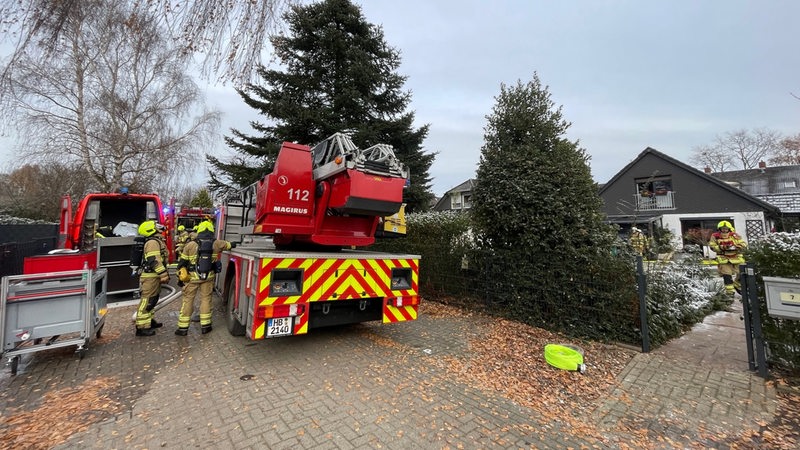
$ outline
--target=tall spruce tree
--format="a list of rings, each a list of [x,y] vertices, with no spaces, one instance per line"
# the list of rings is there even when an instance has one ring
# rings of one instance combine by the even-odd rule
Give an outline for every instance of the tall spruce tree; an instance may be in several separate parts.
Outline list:
[[[272,170],[281,141],[290,141],[312,145],[337,132],[348,132],[358,147],[365,148],[378,143],[393,145],[397,157],[408,166],[411,174],[411,186],[403,193],[408,212],[426,210],[432,197],[429,172],[436,153],[424,153],[421,148],[429,127],[412,128],[414,113],[406,110],[411,98],[410,92],[401,91],[406,78],[396,73],[401,61],[398,51],[387,45],[381,28],[367,22],[360,8],[347,0],[327,0],[306,6],[294,6],[285,15],[289,33],[270,38],[282,70],[269,70],[262,66],[257,71],[264,85],[250,84],[237,91],[246,104],[259,111],[268,120],[251,123],[256,134],[250,135],[235,129],[224,139],[239,155],[227,164],[212,156],[206,157],[214,170],[210,171],[212,191],[223,191],[232,184],[240,187],[250,184]]]
[[[502,300],[524,305],[534,291],[549,283],[558,283],[575,276],[608,253],[612,238],[602,221],[601,202],[591,175],[585,150],[563,136],[570,125],[562,117],[561,108],[556,108],[547,89],[535,73],[531,81],[510,86],[502,85],[493,110],[488,118],[474,192],[472,212],[480,245],[490,260],[490,281],[504,287],[495,289]]]

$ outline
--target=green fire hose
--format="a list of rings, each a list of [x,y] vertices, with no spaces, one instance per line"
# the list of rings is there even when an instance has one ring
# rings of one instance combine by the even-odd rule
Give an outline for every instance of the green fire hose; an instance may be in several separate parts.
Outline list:
[[[544,354],[547,363],[554,367],[564,370],[573,371],[584,373],[586,369],[583,358],[583,350],[575,346],[563,344],[545,344]]]

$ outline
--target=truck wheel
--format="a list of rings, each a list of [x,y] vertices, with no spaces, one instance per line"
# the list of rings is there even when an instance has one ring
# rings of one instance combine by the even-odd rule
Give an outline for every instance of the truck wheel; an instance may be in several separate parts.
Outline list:
[[[229,287],[227,291],[226,299],[227,303],[226,312],[227,310],[226,321],[227,329],[232,336],[243,336],[245,333],[245,328],[234,315],[234,310],[235,294],[233,288]]]

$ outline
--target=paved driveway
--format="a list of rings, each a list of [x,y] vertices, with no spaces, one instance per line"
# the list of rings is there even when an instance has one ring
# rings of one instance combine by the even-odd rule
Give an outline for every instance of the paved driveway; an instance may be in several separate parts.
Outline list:
[[[673,436],[681,447],[699,443],[690,429],[674,427],[675,433],[657,427],[663,422],[656,416],[639,436],[625,435],[616,425],[605,429],[606,436],[599,441],[578,429],[564,429],[575,420],[545,419],[540,413],[473,384],[440,362],[450,357],[462,357],[469,352],[468,341],[486,331],[488,318],[478,315],[421,315],[418,321],[388,325],[370,324],[317,330],[308,335],[253,342],[227,334],[218,302],[215,298],[214,332],[202,336],[195,322],[186,338],[173,335],[179,302],[166,306],[156,317],[167,324],[153,337],[133,337],[132,306],[111,309],[102,339],[94,340],[84,359],[78,359],[70,348],[39,352],[22,362],[18,376],[11,377],[6,369],[0,377],[0,448],[267,448],[271,449],[378,448],[400,449],[419,448],[621,448],[652,433]],[[670,364],[652,370],[651,355],[640,355],[623,375],[619,390],[597,404],[595,422],[628,423],[631,415],[647,415],[653,400],[625,384],[662,385],[657,379]],[[761,381],[736,372],[735,377],[746,377],[731,402],[754,395],[749,385],[759,388]],[[743,425],[733,412],[727,425],[731,434]],[[757,404],[775,410],[761,393]],[[716,447],[712,441],[704,440],[701,445]]]
[[[499,397],[463,384],[433,363],[435,358],[466,352],[468,337],[481,329],[474,319],[420,316],[419,321],[388,325],[370,324],[319,330],[309,335],[254,342],[228,334],[217,306],[214,332],[202,336],[194,323],[188,338],[173,335],[178,310],[176,301],[157,314],[166,325],[153,338],[134,337],[130,319],[134,307],[111,309],[101,340],[93,340],[84,360],[77,359],[70,348],[37,353],[21,362],[18,376],[12,378],[6,369],[0,380],[2,409],[10,415],[28,413],[45,421],[47,393],[70,393],[70,401],[86,403],[74,412],[72,428],[87,428],[74,434],[58,448],[295,448],[499,448],[536,446],[529,429],[531,412]]]

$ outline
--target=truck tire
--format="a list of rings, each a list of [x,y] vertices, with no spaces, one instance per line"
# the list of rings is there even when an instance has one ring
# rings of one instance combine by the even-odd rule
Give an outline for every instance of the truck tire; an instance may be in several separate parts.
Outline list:
[[[235,292],[233,288],[229,286],[226,290],[226,323],[229,333],[233,336],[245,336],[245,328],[234,315]]]

